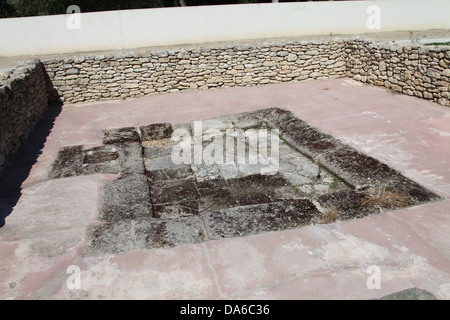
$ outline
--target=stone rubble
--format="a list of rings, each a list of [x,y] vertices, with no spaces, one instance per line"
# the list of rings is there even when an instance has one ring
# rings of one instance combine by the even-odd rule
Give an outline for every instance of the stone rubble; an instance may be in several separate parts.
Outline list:
[[[21,147],[28,137],[46,109],[48,105],[47,90],[48,85],[45,76],[45,69],[38,59],[19,66],[15,69],[0,75],[0,178],[4,170],[11,162],[19,151]]]

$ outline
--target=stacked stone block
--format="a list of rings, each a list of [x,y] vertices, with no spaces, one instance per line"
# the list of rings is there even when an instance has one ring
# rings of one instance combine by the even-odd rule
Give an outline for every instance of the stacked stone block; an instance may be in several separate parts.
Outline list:
[[[416,43],[395,44],[364,39],[333,39],[327,40],[212,46],[104,55],[91,55],[43,60],[42,64],[37,60],[0,75],[0,175],[6,165],[11,161],[42,114],[48,103],[61,102],[69,104],[133,98],[149,95],[182,91],[243,86],[253,86],[304,80],[349,77],[361,82],[384,87],[392,91],[433,101],[444,106],[450,106],[450,46],[427,46]]]
[[[345,76],[346,67],[345,56],[345,43],[340,40],[330,42],[294,42],[257,45],[246,44],[233,46],[203,47],[188,49],[165,50],[115,55],[87,56],[65,59],[54,59],[44,61],[47,72],[64,103],[77,103],[104,100],[134,98],[140,96],[193,89],[205,89],[221,87],[250,86],[310,79],[321,79]]]
[[[450,46],[426,46],[415,43],[402,45],[389,43],[375,43],[368,41],[361,40],[348,42],[345,52],[347,59],[347,70],[346,75],[362,82],[379,86],[383,86],[395,92],[430,100],[445,106],[449,106],[450,92]]]
[[[2,176],[5,168],[14,158],[34,127],[41,118],[48,105],[47,92],[47,84],[44,76],[45,70],[40,60],[36,60],[20,66],[15,69],[4,73],[0,75],[0,176]]]
[[[139,52],[114,55],[82,56],[63,59],[53,59],[44,61],[49,78],[56,89],[54,94],[49,95],[50,101],[61,98],[65,103],[77,103],[107,100],[134,98],[146,95],[175,92],[186,90],[260,85],[311,79],[320,79],[350,77],[362,82],[387,88],[393,91],[431,100],[445,106],[449,105],[449,88],[450,72],[449,68],[450,46],[425,46],[417,43],[401,44],[386,43],[360,39],[336,39],[316,41],[299,41],[276,43],[231,45]]]

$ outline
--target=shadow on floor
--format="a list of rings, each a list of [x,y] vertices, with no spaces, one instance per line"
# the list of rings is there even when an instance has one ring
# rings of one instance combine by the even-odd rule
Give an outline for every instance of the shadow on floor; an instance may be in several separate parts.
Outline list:
[[[48,136],[53,128],[55,120],[62,110],[62,104],[58,103],[50,106],[34,129],[10,166],[5,171],[3,176],[0,180],[0,228],[5,224],[5,219],[11,213],[21,196],[21,185],[28,177],[32,167],[36,162],[41,153]]]

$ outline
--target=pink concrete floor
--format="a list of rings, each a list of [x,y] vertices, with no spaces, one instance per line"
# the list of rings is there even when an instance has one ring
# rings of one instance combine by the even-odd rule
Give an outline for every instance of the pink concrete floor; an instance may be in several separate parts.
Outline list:
[[[21,184],[21,195],[0,231],[0,299],[371,299],[412,287],[418,287],[430,291],[440,299],[450,299],[450,109],[424,100],[389,93],[381,88],[364,85],[349,79],[332,79],[246,88],[232,88],[178,93],[146,97],[132,100],[78,105],[65,105],[56,118],[36,161],[27,162],[20,157],[2,181],[2,190],[11,192],[18,180]],[[444,200],[398,211],[386,212],[360,219],[203,243],[172,248],[133,251],[99,257],[86,257],[82,255],[87,225],[98,223],[97,217],[103,182],[113,179],[114,175],[98,175],[52,180],[46,179],[46,175],[59,149],[63,146],[82,144],[89,146],[99,145],[101,129],[161,122],[182,123],[268,107],[280,107],[290,109],[299,117],[357,149],[386,163],[441,195]],[[370,289],[366,283],[371,280],[368,266],[379,266],[381,278],[380,288]],[[80,269],[80,289],[72,289],[68,283],[72,275],[66,271],[72,264]]]

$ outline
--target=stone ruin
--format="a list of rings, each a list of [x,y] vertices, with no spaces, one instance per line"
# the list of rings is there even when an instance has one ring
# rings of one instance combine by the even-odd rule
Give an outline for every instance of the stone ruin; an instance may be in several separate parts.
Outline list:
[[[267,139],[267,145],[261,144],[261,139],[255,147],[247,134],[240,149],[235,143],[215,150],[224,150],[233,161],[194,161],[195,151],[187,156],[189,162],[174,161],[174,148],[180,147],[180,140],[173,137],[178,131],[195,137],[195,123],[172,125],[168,123],[151,124],[137,128],[131,127],[103,130],[103,146],[86,149],[82,146],[65,147],[60,150],[49,174],[50,179],[100,173],[118,174],[117,178],[105,184],[99,219],[103,223],[89,227],[86,255],[123,252],[129,250],[181,245],[288,229],[319,223],[328,223],[340,220],[359,218],[367,215],[418,204],[439,199],[437,195],[414,182],[377,160],[357,151],[299,119],[289,111],[277,107],[202,121],[201,135],[215,133],[214,138],[203,139],[200,146],[204,153],[216,141],[216,147],[225,142],[219,139],[232,131],[237,138],[241,133],[275,132],[277,140]],[[185,141],[184,147],[194,149],[195,139]],[[247,157],[256,149],[257,159],[267,161],[252,161]],[[216,159],[225,157],[215,154]],[[239,150],[246,151],[239,156]]]

